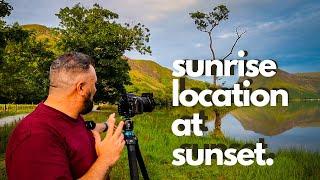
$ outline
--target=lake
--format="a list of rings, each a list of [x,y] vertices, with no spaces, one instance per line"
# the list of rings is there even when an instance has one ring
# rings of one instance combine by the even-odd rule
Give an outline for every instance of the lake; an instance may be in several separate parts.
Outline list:
[[[268,148],[274,151],[285,148],[300,148],[311,151],[320,151],[320,104],[317,100],[316,102],[291,102],[288,107],[246,107],[233,110],[221,118],[221,126],[216,124],[213,120],[205,122],[210,132],[219,132],[220,136],[230,137],[237,140],[258,141],[259,138],[264,138],[267,145],[268,143]]]

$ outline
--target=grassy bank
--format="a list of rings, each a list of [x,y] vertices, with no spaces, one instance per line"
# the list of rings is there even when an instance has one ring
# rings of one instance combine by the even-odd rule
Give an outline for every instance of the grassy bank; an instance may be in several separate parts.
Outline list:
[[[171,125],[174,120],[186,116],[192,116],[192,113],[199,112],[200,109],[182,108],[176,108],[172,109],[158,109],[151,113],[145,113],[134,117],[134,130],[139,140],[140,147],[151,179],[320,179],[320,153],[315,153],[307,152],[300,150],[284,150],[276,152],[276,157],[272,166],[266,166],[262,167],[255,164],[247,167],[239,165],[229,167],[225,166],[216,166],[214,160],[211,166],[207,166],[203,165],[195,167],[187,165],[177,167],[172,165],[171,162],[173,160],[172,151],[181,145],[186,143],[193,144],[198,144],[200,148],[205,144],[213,144],[222,143],[228,145],[236,142],[228,138],[218,138],[211,135],[204,137],[176,137],[171,131]],[[126,149],[120,160],[113,169],[111,175],[112,179],[129,179],[129,173]],[[115,107],[99,112],[93,112],[85,116],[85,120],[94,120],[98,122],[104,122],[111,112],[116,112],[116,108]],[[3,155],[2,153],[0,164],[0,180],[5,178],[3,171],[4,167]],[[209,119],[212,119],[213,114],[208,108],[205,112]],[[220,109],[221,114],[227,112],[227,109]],[[119,115],[116,119],[120,120]]]
[[[135,126],[134,130],[139,139],[140,147],[150,175],[152,179],[320,179],[320,154],[316,153],[306,152],[302,150],[281,150],[276,153],[276,157],[272,166],[266,166],[262,167],[255,164],[248,167],[237,165],[229,167],[225,166],[216,166],[213,160],[213,165],[209,166],[204,165],[195,167],[187,165],[177,167],[172,165],[171,162],[173,160],[172,153],[174,149],[179,148],[181,144],[187,143],[192,144],[199,144],[200,149],[205,144],[215,144],[222,143],[228,145],[235,143],[239,143],[244,144],[244,142],[236,142],[228,138],[217,138],[212,135],[204,137],[176,137],[171,131],[171,124],[176,119],[186,115],[191,117],[192,113],[198,112],[201,109],[178,108],[168,110],[163,109],[150,113],[146,113],[134,117]],[[115,179],[129,179],[129,171],[126,151],[124,152],[120,160],[113,169],[111,176]],[[109,112],[104,113],[93,113],[85,117],[99,121],[103,121]],[[205,110],[205,114],[212,118],[209,110]],[[227,109],[219,109],[223,114]]]

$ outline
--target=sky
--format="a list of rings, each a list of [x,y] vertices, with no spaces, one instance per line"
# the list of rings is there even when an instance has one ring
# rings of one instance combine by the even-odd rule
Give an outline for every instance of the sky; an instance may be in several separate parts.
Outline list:
[[[152,55],[141,55],[135,51],[125,52],[127,56],[134,59],[149,59],[155,61],[165,67],[172,69],[172,62],[177,59],[210,59],[211,56],[208,44],[209,42],[207,34],[197,30],[192,19],[190,18],[189,13],[197,11],[210,12],[216,5],[225,4],[230,11],[228,20],[223,22],[214,30],[213,34],[214,48],[218,58],[224,57],[229,51],[236,37],[235,32],[236,26],[247,31],[240,40],[234,50],[234,55],[230,56],[229,59],[239,58],[236,55],[238,50],[246,50],[250,53],[245,59],[272,59],[277,61],[279,68],[292,73],[301,72],[311,72],[320,71],[320,1],[316,0],[237,0],[211,1],[213,0],[98,0],[100,1],[86,0],[79,1],[73,0],[8,0],[14,9],[11,15],[5,19],[9,23],[17,22],[21,24],[40,24],[56,28],[59,24],[59,20],[55,15],[60,9],[67,6],[72,7],[75,3],[80,3],[86,7],[91,7],[95,2],[110,10],[119,14],[121,22],[137,23],[140,22],[148,27],[151,31],[151,39],[149,44],[152,49]]]

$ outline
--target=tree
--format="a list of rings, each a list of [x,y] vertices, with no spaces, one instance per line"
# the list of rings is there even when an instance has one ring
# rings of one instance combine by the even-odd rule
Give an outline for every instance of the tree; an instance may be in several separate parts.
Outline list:
[[[213,30],[223,21],[227,20],[229,16],[229,12],[228,8],[224,5],[219,5],[215,7],[214,6],[213,11],[206,13],[198,11],[191,13],[189,13],[190,17],[193,19],[197,29],[202,32],[207,33],[209,38],[209,46],[212,56],[212,60],[216,60],[216,56],[215,51],[213,45]],[[221,59],[224,60],[228,57],[233,53],[233,50],[236,45],[238,41],[246,31],[240,32],[239,33],[239,28],[236,28],[236,33],[237,37],[235,41],[228,54]],[[213,83],[214,87],[216,87],[218,78],[215,76],[213,76]]]
[[[29,36],[29,33],[21,28],[19,28],[19,26],[16,22],[13,26],[9,26],[5,24],[7,23],[2,19],[5,17],[10,15],[12,10],[13,10],[12,6],[3,0],[0,0],[0,66],[3,60],[3,57],[5,49],[9,41],[10,42],[21,42]]]
[[[4,22],[3,18],[10,15],[13,8],[8,3],[3,0],[0,0],[0,65],[2,59],[3,51],[6,45],[5,36],[5,20]]]
[[[34,103],[44,99],[48,92],[47,92],[49,83],[48,78],[50,64],[54,58],[54,53],[47,48],[47,42],[41,42],[37,41],[35,36],[32,32],[24,31],[18,24],[14,24],[10,29],[11,35],[13,37],[7,38],[6,45],[3,55],[3,61],[0,67],[0,95],[1,103]],[[15,41],[15,36],[19,36],[19,41]]]
[[[2,18],[6,16],[9,16],[10,15],[12,10],[13,10],[12,6],[10,4],[3,0],[0,0],[0,17]]]
[[[97,91],[95,98],[99,101],[107,101],[113,103],[116,101],[120,94],[125,92],[124,85],[130,84],[130,78],[128,73],[130,69],[127,61],[122,57],[125,52],[135,49],[142,54],[151,53],[150,47],[146,45],[150,36],[149,29],[140,23],[135,25],[123,24],[118,23],[117,20],[119,16],[115,13],[96,4],[91,8],[88,9],[78,4],[71,8],[68,7],[61,9],[57,15],[60,20],[60,26],[59,30],[61,37],[58,45],[65,51],[77,51],[87,54],[95,59],[95,68],[98,76]]]
[[[3,0],[0,0],[0,103],[26,103],[37,102],[41,100],[46,96],[48,87],[48,71],[50,63],[53,59],[54,55],[47,47],[47,42],[40,42],[36,41],[35,33],[30,32],[22,29],[22,28],[17,22],[12,25],[7,25],[3,19],[5,16],[9,16],[13,8],[8,3]]]

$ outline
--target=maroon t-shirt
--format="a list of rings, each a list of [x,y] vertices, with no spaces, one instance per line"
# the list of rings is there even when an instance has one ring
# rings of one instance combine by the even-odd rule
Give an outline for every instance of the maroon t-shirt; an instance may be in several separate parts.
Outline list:
[[[95,149],[95,142],[91,131],[86,129],[84,119],[80,116],[76,120],[63,113],[42,103],[40,103],[35,110],[19,122],[10,137],[6,152],[6,167],[9,180],[10,179],[47,179],[74,179],[79,178],[84,175],[95,161],[97,157]]]

